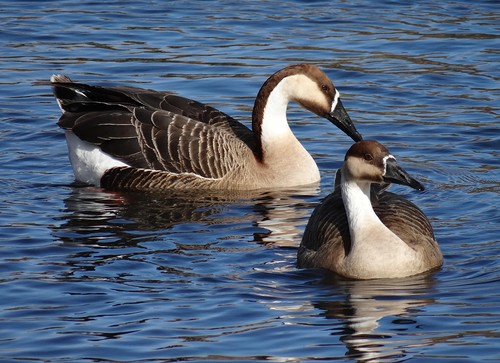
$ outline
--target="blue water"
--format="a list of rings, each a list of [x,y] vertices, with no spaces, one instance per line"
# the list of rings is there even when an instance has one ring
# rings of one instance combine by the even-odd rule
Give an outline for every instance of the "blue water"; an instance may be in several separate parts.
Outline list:
[[[299,362],[314,361],[370,362],[500,362],[500,227],[500,147],[499,112],[500,7],[496,1],[242,1],[16,1],[0,1],[0,330],[0,362],[114,362],[245,361]],[[343,103],[365,138],[376,138],[390,148],[404,167],[427,186],[425,193],[399,187],[392,188],[421,206],[431,221],[445,257],[444,268],[431,274],[406,279],[360,282],[343,280],[314,271],[295,268],[296,250],[308,218],[316,204],[332,190],[333,175],[351,141],[325,121],[293,105],[289,111],[292,128],[317,161],[322,173],[321,187],[227,199],[204,196],[152,195],[113,193],[74,184],[63,133],[56,125],[60,113],[48,86],[41,84],[54,73],[64,73],[79,81],[108,85],[130,85],[170,91],[210,104],[248,123],[255,95],[266,78],[281,67],[298,62],[316,63],[333,79],[342,96]]]

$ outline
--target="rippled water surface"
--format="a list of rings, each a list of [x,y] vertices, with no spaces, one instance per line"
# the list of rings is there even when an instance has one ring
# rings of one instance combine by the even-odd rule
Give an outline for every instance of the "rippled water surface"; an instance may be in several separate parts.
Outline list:
[[[500,337],[499,156],[499,6],[497,1],[198,1],[6,1],[0,2],[0,196],[0,362],[291,361],[500,362],[498,343]],[[441,271],[406,279],[357,282],[343,280],[314,271],[295,268],[296,251],[308,218],[315,205],[332,190],[333,175],[351,141],[327,122],[293,105],[288,111],[293,130],[314,157],[323,175],[320,187],[231,197],[114,193],[74,184],[63,133],[56,125],[60,113],[48,86],[43,84],[53,73],[64,73],[80,81],[108,85],[130,85],[170,91],[213,105],[248,124],[254,97],[266,78],[284,65],[311,61],[326,71],[342,94],[343,104],[365,138],[375,138],[387,145],[409,171],[428,187],[421,193],[399,187],[392,188],[418,204],[430,218],[446,259]]]

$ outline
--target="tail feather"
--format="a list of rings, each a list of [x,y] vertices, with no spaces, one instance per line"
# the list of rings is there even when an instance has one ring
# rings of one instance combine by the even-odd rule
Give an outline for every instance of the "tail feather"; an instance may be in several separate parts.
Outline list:
[[[111,88],[106,88],[78,83],[73,82],[70,78],[64,75],[52,75],[50,79],[54,95],[62,112],[89,112],[89,104],[92,110],[107,109],[115,107],[122,108],[128,106],[134,106],[132,107],[142,106],[142,104],[124,92]]]

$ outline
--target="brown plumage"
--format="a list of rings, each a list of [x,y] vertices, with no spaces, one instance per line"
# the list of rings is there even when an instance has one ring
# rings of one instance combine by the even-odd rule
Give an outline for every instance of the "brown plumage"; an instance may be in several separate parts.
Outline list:
[[[298,253],[298,267],[315,267],[330,270],[346,277],[354,278],[401,277],[416,274],[441,266],[442,262],[442,255],[434,235],[432,227],[426,216],[415,204],[396,194],[374,188],[375,180],[405,184],[418,189],[424,188],[399,167],[399,181],[385,173],[384,159],[392,157],[382,145],[373,141],[363,141],[358,144],[357,152],[351,149],[346,156],[346,160],[357,159],[362,161],[358,176],[354,176],[349,168],[358,163],[343,164],[342,172],[348,175],[343,177],[344,182],[336,186],[335,191],[324,199],[313,212],[306,227]],[[360,208],[372,208],[380,224],[375,223],[371,213],[352,211],[349,216],[346,210],[346,197],[352,199],[361,198]],[[351,194],[343,196],[342,188],[347,186],[345,180],[365,183],[364,196]],[[360,232],[355,243],[359,243],[359,249],[353,249],[353,228],[366,228],[366,232]],[[359,218],[358,222],[349,223],[349,218]],[[389,240],[397,247],[385,247]],[[398,244],[403,245],[399,255]],[[373,261],[373,266],[367,267],[362,264],[370,265]],[[348,204],[352,208],[356,203]],[[391,232],[398,237],[393,237]]]
[[[252,119],[252,130],[217,109],[189,99],[167,93],[131,87],[98,87],[72,82],[67,76],[53,76],[51,80],[54,94],[63,113],[57,125],[66,130],[70,157],[77,180],[113,189],[131,189],[135,190],[154,189],[251,189],[285,187],[318,182],[319,172],[312,158],[293,135],[286,122],[286,106],[290,100],[297,102],[310,111],[329,120],[354,139],[361,139],[341,103],[331,80],[318,68],[312,65],[301,64],[287,67],[273,74],[263,85],[256,99]]]

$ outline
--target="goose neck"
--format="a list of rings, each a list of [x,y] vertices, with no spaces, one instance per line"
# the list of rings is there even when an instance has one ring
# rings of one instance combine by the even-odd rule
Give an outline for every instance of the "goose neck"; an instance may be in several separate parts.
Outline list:
[[[370,183],[351,180],[348,176],[348,171],[343,167],[341,181],[341,189],[342,197],[347,217],[352,242],[355,243],[359,236],[363,234],[367,230],[375,225],[379,225],[385,229],[386,228],[374,212],[370,199]]]
[[[253,111],[252,120],[252,126],[254,134],[260,148],[261,156],[268,150],[274,146],[296,140],[288,124],[287,115],[287,108],[290,101],[290,96],[287,91],[286,83],[286,79],[283,80],[272,87],[266,83],[261,89],[256,99]]]

